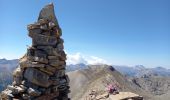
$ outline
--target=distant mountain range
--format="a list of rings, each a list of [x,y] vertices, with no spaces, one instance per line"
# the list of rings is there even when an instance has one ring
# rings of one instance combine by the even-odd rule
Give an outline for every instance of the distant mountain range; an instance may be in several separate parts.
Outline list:
[[[133,67],[126,66],[120,65],[112,65],[113,67],[121,73],[127,76],[131,76],[140,77],[146,75],[163,76],[167,77],[165,76],[170,76],[170,69],[167,69],[163,67],[147,68],[145,66],[141,65],[137,65]],[[0,59],[0,73],[5,72],[10,72],[14,70],[17,66],[19,61],[18,59],[8,60],[4,59]],[[86,69],[90,66],[82,63],[79,64],[72,65],[74,64],[67,65],[67,72],[72,71]]]
[[[16,59],[12,60],[0,59],[0,91],[4,89],[4,87],[5,87],[12,82],[12,71],[15,69],[18,64],[18,61],[20,60]]]
[[[147,68],[142,65],[137,65],[133,67],[126,66],[116,65],[112,65],[114,68],[123,74],[127,76],[131,76],[140,77],[147,75],[154,76],[163,76],[165,77],[170,76],[170,69],[163,68],[163,67]],[[85,69],[87,69],[89,65],[86,65],[82,63],[81,64],[71,65],[67,65],[67,70],[70,71]]]
[[[162,100],[168,100],[170,92],[169,90],[170,88],[170,70],[162,67],[148,68],[147,68],[142,65],[138,65],[133,67],[125,66],[112,65],[112,68],[111,66],[103,65],[88,65],[82,63],[78,64],[75,64],[67,65],[67,73],[69,76],[71,81],[70,86],[71,84],[71,89],[75,92],[71,92],[72,96],[76,95],[79,96],[84,96],[81,94],[88,91],[85,91],[93,87],[98,86],[102,87],[104,89],[105,84],[101,83],[106,81],[106,76],[108,77],[107,81],[110,82],[114,81],[121,85],[122,91],[129,91],[137,93],[147,98],[152,98],[151,100]],[[1,91],[9,84],[11,84],[12,80],[12,74],[13,70],[17,67],[19,60],[17,59],[12,60],[0,59],[0,91]],[[77,93],[78,90],[82,90],[78,92]],[[86,87],[82,87],[85,86],[86,84]]]
[[[153,76],[151,75],[158,76],[162,76],[167,77],[165,76],[170,76],[170,69],[167,69],[162,67],[148,68],[147,68],[142,65],[137,65],[133,67],[123,66],[121,66],[113,65],[113,67],[123,74],[129,76],[134,76],[139,77],[147,75]]]

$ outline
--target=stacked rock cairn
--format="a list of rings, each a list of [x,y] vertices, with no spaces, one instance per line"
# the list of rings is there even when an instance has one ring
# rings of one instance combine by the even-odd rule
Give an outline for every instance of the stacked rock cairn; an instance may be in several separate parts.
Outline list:
[[[68,96],[69,90],[69,79],[67,75],[65,73],[66,61],[65,63],[66,57],[66,55],[64,51],[63,42],[64,42],[62,38],[60,38],[62,34],[61,28],[59,26],[56,17],[55,18],[54,8],[53,4],[49,4],[44,7],[40,12],[39,16],[38,21],[33,24],[28,25],[28,29],[29,33],[28,34],[32,39],[32,46],[27,48],[27,53],[20,59],[19,64],[15,71],[13,73],[13,81],[12,85],[8,85],[6,89],[1,93],[1,100],[69,100]]]

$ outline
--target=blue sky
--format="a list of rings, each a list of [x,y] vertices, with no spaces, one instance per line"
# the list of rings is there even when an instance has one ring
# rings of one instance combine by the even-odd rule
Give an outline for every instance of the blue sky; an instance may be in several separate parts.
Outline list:
[[[26,51],[27,45],[31,45],[31,39],[27,35],[27,31],[26,26],[36,21],[38,16],[39,12],[43,6],[51,2],[53,2],[55,6],[55,12],[58,19],[60,25],[63,31],[63,37],[65,41],[65,51],[69,54],[73,55],[80,54],[80,52],[82,56],[94,56],[103,59],[112,64],[123,65],[136,65],[141,64],[150,67],[162,66],[165,67],[170,68],[170,0],[11,0],[0,0],[0,18],[1,22],[0,27],[0,46],[1,44],[0,53],[0,58],[12,59],[21,57]]]

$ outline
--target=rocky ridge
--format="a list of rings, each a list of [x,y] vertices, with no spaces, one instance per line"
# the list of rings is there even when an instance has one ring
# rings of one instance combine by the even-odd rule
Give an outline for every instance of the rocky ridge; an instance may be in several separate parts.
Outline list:
[[[65,63],[66,57],[66,55],[64,51],[64,47],[63,44],[64,42],[62,38],[60,38],[62,34],[61,28],[59,26],[56,17],[55,18],[54,8],[53,4],[49,4],[44,7],[40,12],[38,19],[38,21],[33,24],[28,25],[27,30],[28,28],[29,33],[28,34],[32,39],[32,46],[27,49],[27,53],[19,60],[19,64],[18,66],[13,73],[13,81],[12,85],[8,85],[6,89],[1,93],[1,99],[4,100],[36,100],[68,100],[69,86],[69,79],[67,75],[65,73],[66,61]]]

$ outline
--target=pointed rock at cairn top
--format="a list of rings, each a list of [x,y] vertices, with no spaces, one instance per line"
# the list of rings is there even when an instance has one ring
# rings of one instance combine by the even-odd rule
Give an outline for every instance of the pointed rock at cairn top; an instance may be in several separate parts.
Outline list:
[[[47,5],[43,8],[41,10],[39,14],[38,20],[43,19],[47,19],[45,20],[51,21],[57,25],[55,26],[58,26],[58,22],[56,16],[55,17],[54,7],[53,3],[51,3]]]

